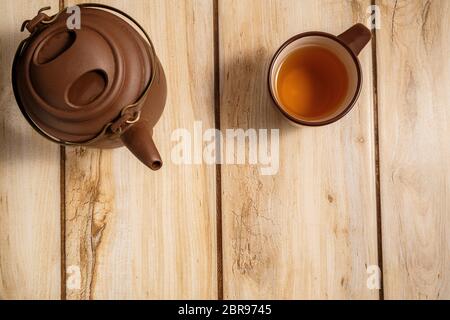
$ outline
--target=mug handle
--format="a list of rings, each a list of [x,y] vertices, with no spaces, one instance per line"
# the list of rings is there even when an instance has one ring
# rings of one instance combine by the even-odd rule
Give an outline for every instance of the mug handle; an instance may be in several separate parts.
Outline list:
[[[368,43],[372,37],[372,33],[367,27],[360,23],[356,24],[346,31],[337,37],[342,41],[353,51],[357,57],[361,51]]]

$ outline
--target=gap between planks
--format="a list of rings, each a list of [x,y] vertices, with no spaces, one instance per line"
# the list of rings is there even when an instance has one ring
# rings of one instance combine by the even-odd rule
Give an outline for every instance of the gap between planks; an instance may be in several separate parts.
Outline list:
[[[66,170],[65,166],[66,150],[65,146],[60,146],[60,219],[61,247],[61,300],[67,300],[66,275],[66,225],[65,221],[66,213],[65,193],[66,191],[65,182]],[[64,9],[65,5],[65,0],[59,0],[59,10]]]
[[[217,262],[217,290],[218,300],[223,300],[224,293],[223,286],[223,251],[222,242],[223,238],[222,233],[222,192],[221,169],[221,164],[216,164],[216,214]],[[219,26],[219,7],[218,0],[213,0],[213,19],[214,51],[214,113],[215,129],[221,130],[220,124],[221,122],[220,115],[220,59]]]
[[[376,186],[376,202],[377,224],[377,245],[378,263],[381,273],[379,296],[379,300],[384,300],[384,290],[383,261],[382,238],[381,193],[380,172],[380,162],[379,131],[378,102],[378,76],[377,53],[377,28],[372,28],[372,40],[371,44],[372,54],[372,83],[373,81],[372,90],[373,95],[374,137],[375,174]],[[372,7],[376,5],[377,0],[371,0]]]

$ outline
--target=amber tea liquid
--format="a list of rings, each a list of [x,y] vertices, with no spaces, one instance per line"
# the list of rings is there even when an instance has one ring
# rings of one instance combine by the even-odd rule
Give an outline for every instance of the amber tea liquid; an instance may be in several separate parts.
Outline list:
[[[325,118],[335,113],[341,105],[347,94],[349,82],[348,75],[345,66],[335,54],[324,48],[317,46],[308,46],[297,49],[290,54],[282,64],[279,70],[276,87],[278,98],[285,110],[294,116],[308,120],[320,119]]]

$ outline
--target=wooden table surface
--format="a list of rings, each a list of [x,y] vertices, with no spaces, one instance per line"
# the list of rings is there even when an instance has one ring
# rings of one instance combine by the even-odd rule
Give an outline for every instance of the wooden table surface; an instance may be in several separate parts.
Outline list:
[[[54,10],[74,2],[51,0],[8,0],[0,2],[0,107],[0,299],[218,299],[319,299],[450,299],[450,0],[197,0],[101,1],[132,14],[149,32],[168,77],[169,95],[165,113],[155,129],[155,140],[166,163],[161,172],[150,172],[125,149],[110,151],[60,147],[43,139],[26,123],[16,105],[10,83],[11,60],[20,40],[26,36],[19,32],[20,24],[48,4]],[[365,81],[359,103],[347,117],[332,125],[319,128],[292,128],[272,106],[265,84],[269,61],[275,50],[289,37],[312,29],[338,34],[358,22],[367,23],[371,3],[379,6],[382,28],[373,31],[375,38],[360,56]],[[192,129],[195,120],[210,128],[280,128],[280,169],[276,176],[261,176],[254,165],[177,165],[170,162],[171,132],[178,128]],[[383,274],[381,290],[375,285],[378,266]]]

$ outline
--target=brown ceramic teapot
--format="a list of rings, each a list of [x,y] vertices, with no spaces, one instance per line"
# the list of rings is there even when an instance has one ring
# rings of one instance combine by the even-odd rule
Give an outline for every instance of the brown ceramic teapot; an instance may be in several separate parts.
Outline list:
[[[80,29],[69,29],[67,21],[71,15],[64,10],[51,17],[42,12],[48,8],[41,9],[34,19],[23,22],[22,31],[26,27],[31,35],[20,44],[13,62],[12,79],[15,96],[22,113],[32,126],[45,137],[60,144],[104,148],[116,148],[124,145],[149,168],[157,171],[163,164],[152,138],[153,128],[163,112],[167,93],[166,81],[163,69],[149,37],[143,28],[132,18],[120,10],[102,4],[83,4],[78,6],[80,10]],[[146,39],[128,22],[119,15],[134,23],[142,33]]]

